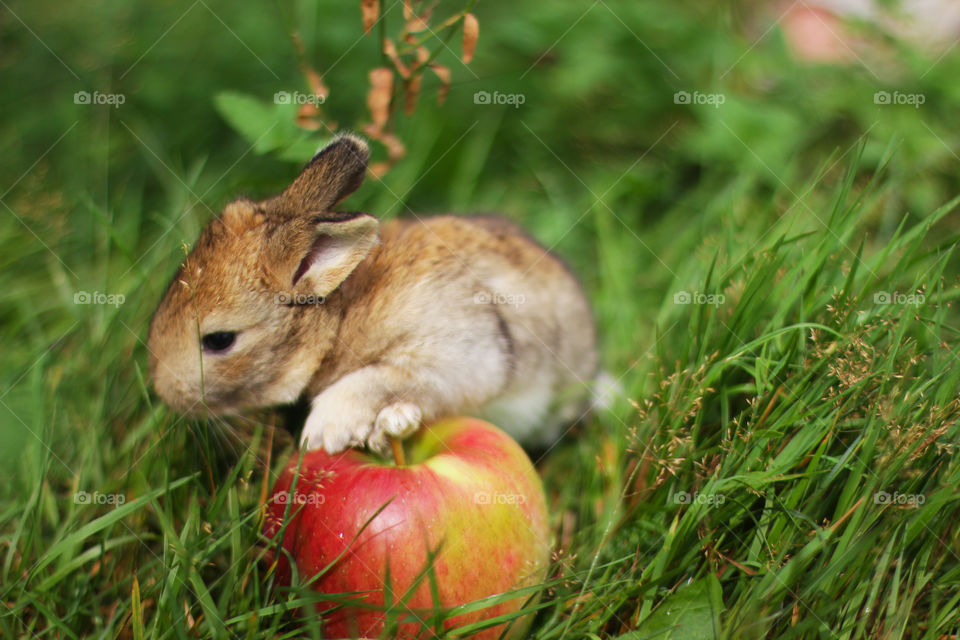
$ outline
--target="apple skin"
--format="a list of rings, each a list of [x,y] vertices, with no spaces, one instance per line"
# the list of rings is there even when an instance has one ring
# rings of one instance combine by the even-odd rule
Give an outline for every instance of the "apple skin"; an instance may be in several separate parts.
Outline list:
[[[410,595],[409,589],[428,564],[428,551],[439,551],[433,565],[441,607],[446,608],[543,582],[550,559],[549,526],[542,483],[524,450],[505,432],[479,419],[458,416],[430,424],[405,442],[409,463],[401,467],[354,448],[333,456],[320,449],[304,454],[293,496],[289,492],[300,455],[294,455],[277,481],[267,511],[263,534],[274,541],[281,531],[285,509],[289,506],[289,523],[284,532],[283,548],[294,558],[301,584],[334,563],[310,588],[331,594],[363,592],[363,602],[383,606],[388,564],[393,603],[404,600],[399,638],[429,637],[428,621],[434,607],[429,577],[423,578]],[[324,616],[324,637],[341,638],[378,637],[384,628],[385,612],[368,608],[346,606]],[[528,596],[522,596],[443,621],[447,630],[519,610]],[[277,558],[278,582],[289,585],[292,575],[286,553]],[[529,615],[514,622],[506,638],[522,638],[533,618]],[[507,622],[470,636],[481,639],[499,638],[507,627]],[[317,605],[321,614],[337,604],[331,602]]]

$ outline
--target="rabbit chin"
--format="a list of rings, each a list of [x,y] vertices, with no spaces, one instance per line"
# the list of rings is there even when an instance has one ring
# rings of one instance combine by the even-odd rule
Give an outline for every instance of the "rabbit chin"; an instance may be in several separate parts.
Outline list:
[[[180,395],[176,398],[163,398],[166,403],[180,413],[194,417],[201,417],[205,415],[230,416],[238,415],[248,411],[293,403],[300,397],[306,384],[290,384],[281,382],[255,389],[247,388],[220,389],[207,387],[203,394],[197,393]]]
[[[220,390],[208,388],[203,393],[185,394],[172,398],[161,396],[166,404],[181,414],[196,418],[203,417],[207,415],[224,416],[232,416],[241,414],[246,411],[270,406],[290,403],[296,400],[299,395],[295,395],[289,400],[289,394],[276,394],[273,400],[262,395],[253,395],[247,389],[231,390]]]
[[[228,416],[238,413],[239,405],[237,396],[232,393],[222,393],[208,387],[202,394],[199,389],[158,389],[158,394],[167,405],[178,413],[192,417],[201,417],[208,415]]]

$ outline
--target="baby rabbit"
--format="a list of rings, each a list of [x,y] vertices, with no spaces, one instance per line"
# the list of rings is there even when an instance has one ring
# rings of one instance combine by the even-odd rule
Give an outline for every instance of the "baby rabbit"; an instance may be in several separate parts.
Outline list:
[[[149,336],[150,372],[156,391],[167,404],[184,413],[237,414],[245,409],[290,403],[307,393],[313,403],[301,435],[301,446],[333,452],[364,444],[383,452],[392,436],[404,438],[426,420],[463,413],[483,416],[530,446],[549,446],[580,414],[597,365],[592,314],[578,283],[561,262],[508,221],[489,217],[441,217],[395,220],[382,226],[369,214],[331,211],[332,207],[356,190],[364,178],[369,152],[363,139],[343,134],[319,151],[284,193],[262,202],[237,199],[207,226],[175,276],[151,322]]]

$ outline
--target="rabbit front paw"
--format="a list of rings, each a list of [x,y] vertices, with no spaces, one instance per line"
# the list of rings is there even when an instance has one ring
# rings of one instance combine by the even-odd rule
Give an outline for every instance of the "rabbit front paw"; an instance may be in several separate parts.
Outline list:
[[[331,454],[338,453],[351,446],[362,446],[373,431],[374,411],[360,407],[349,409],[349,405],[342,404],[336,407],[326,407],[327,403],[315,401],[303,429],[300,440],[301,447],[310,450],[322,448]]]
[[[381,453],[389,452],[389,437],[404,439],[415,432],[422,422],[422,411],[416,404],[399,402],[387,406],[377,413],[364,407],[354,407],[351,411],[348,404],[341,403],[336,407],[329,407],[327,402],[323,402],[318,399],[314,403],[303,429],[300,440],[301,447],[310,450],[322,448],[329,453],[338,453],[349,447],[368,445],[372,449]]]
[[[406,402],[398,402],[385,407],[378,414],[372,434],[368,437],[368,444],[370,448],[381,453],[389,452],[389,437],[403,439],[413,434],[420,426],[422,419],[422,412],[419,406]]]

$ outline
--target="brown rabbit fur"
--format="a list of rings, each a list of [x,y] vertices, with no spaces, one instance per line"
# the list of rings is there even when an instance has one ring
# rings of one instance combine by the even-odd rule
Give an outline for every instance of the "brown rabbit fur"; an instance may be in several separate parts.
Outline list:
[[[369,152],[361,138],[343,134],[319,152],[287,190],[266,202],[234,201],[205,229],[172,282],[151,323],[149,341],[151,375],[157,392],[173,408],[188,413],[234,414],[250,408],[290,403],[305,393],[313,400],[300,443],[334,452],[363,443],[383,451],[389,436],[406,437],[425,420],[468,412],[488,418],[529,445],[546,446],[585,409],[586,387],[596,370],[593,322],[589,306],[576,280],[559,261],[510,222],[497,218],[444,216],[390,221],[382,227],[372,215],[329,211],[362,183]]]

